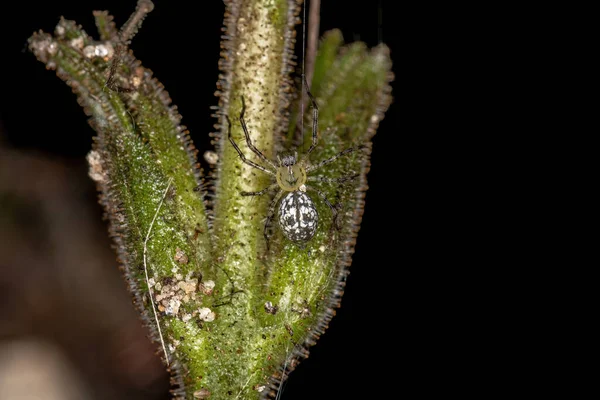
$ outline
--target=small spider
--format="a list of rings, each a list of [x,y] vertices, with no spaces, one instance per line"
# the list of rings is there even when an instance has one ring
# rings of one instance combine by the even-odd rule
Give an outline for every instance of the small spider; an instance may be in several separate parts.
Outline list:
[[[268,245],[269,239],[267,232],[274,215],[277,204],[281,198],[285,194],[279,208],[279,226],[286,238],[294,243],[301,244],[311,240],[316,233],[319,216],[313,201],[307,194],[307,190],[313,191],[318,194],[331,210],[333,217],[333,224],[339,229],[338,220],[338,211],[335,206],[330,203],[325,194],[316,188],[309,186],[306,182],[317,181],[332,183],[342,183],[354,178],[358,175],[347,176],[336,178],[329,178],[321,176],[307,176],[313,171],[334,161],[339,158],[365,146],[361,145],[349,148],[325,160],[313,165],[309,162],[308,157],[317,145],[318,107],[314,98],[307,88],[307,92],[312,104],[313,110],[312,143],[304,158],[299,160],[296,152],[292,155],[278,156],[278,165],[271,161],[253,145],[244,119],[245,105],[245,100],[242,96],[242,109],[239,119],[245,135],[247,145],[268,167],[260,165],[246,158],[232,137],[231,132],[231,122],[227,115],[228,129],[228,138],[243,162],[274,177],[276,181],[266,188],[256,192],[241,192],[241,196],[259,196],[279,187],[278,192],[270,203],[264,230],[264,236]]]

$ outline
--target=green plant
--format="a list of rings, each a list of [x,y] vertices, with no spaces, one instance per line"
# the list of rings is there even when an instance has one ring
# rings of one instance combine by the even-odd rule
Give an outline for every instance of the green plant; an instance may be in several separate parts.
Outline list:
[[[53,35],[41,32],[30,37],[29,46],[38,59],[72,87],[97,133],[93,150],[89,154],[90,176],[96,181],[118,255],[135,302],[162,349],[163,358],[173,373],[173,393],[176,398],[205,399],[254,398],[272,396],[286,375],[324,331],[340,300],[362,214],[371,146],[370,141],[390,102],[391,61],[385,44],[370,50],[361,42],[344,46],[340,31],[330,31],[322,38],[315,63],[311,89],[319,105],[319,142],[310,159],[322,161],[351,146],[361,145],[361,150],[336,160],[319,171],[327,179],[355,174],[356,178],[338,185],[316,184],[325,195],[339,205],[339,228],[332,227],[331,210],[324,202],[314,198],[321,223],[313,239],[301,246],[287,240],[276,226],[267,245],[262,231],[270,200],[268,196],[244,197],[239,192],[261,190],[269,185],[269,177],[243,164],[227,137],[229,117],[233,136],[250,159],[239,119],[244,97],[249,130],[253,143],[270,159],[302,142],[297,151],[303,153],[311,142],[312,113],[307,112],[303,123],[298,125],[296,91],[291,75],[294,31],[300,5],[294,0],[262,0],[228,1],[224,22],[227,33],[220,63],[222,73],[219,83],[219,133],[214,139],[216,167],[214,181],[204,176],[196,160],[197,153],[163,87],[136,58],[127,46],[146,13],[154,7],[149,0],[139,0],[137,10],[119,32],[107,12],[94,12],[100,39],[94,39],[73,21],[61,19]]]

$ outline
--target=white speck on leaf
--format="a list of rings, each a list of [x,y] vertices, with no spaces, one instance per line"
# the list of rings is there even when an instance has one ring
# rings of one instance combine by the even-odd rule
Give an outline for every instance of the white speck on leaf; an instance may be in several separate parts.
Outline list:
[[[200,308],[198,314],[198,318],[204,321],[209,322],[214,321],[214,320],[216,316],[214,312],[213,312],[208,308]]]

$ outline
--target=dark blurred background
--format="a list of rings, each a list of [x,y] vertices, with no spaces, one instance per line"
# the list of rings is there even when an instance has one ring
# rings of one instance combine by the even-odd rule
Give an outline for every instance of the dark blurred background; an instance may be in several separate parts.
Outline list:
[[[109,9],[119,27],[135,8],[135,1],[112,0],[3,2],[0,6],[0,80],[0,304],[0,399],[168,399],[168,378],[133,308],[116,263],[93,182],[88,178],[85,157],[90,148],[94,133],[70,89],[27,50],[26,40],[38,28],[51,33],[60,16],[77,21],[90,34],[97,35],[91,11]],[[395,18],[390,1],[324,0],[321,6],[321,32],[334,28],[341,29],[346,41],[362,40],[372,47],[381,39],[391,47],[396,77],[393,94],[396,98],[375,136],[365,213],[342,305],[326,333],[286,382],[282,399],[377,398],[390,383],[383,377],[396,376],[396,359],[391,360],[392,371],[380,362],[393,358],[400,343],[402,294],[396,281],[401,264],[398,253],[387,246],[383,236],[401,234],[392,217],[402,213],[398,192],[402,193],[400,150],[395,147],[400,130],[395,124],[399,119],[398,88],[400,57]],[[214,96],[224,4],[217,0],[198,2],[154,0],[155,7],[131,45],[136,55],[165,86],[184,119],[201,154],[210,148],[208,136],[214,122],[209,107],[217,103]],[[400,320],[400,329],[392,326]]]

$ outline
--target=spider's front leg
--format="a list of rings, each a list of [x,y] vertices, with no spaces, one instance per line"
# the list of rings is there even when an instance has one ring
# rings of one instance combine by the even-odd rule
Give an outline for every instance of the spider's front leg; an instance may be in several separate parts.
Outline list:
[[[225,115],[228,125],[228,139],[235,149],[243,162],[270,175],[275,176],[275,172],[268,169],[247,159],[232,137],[231,127],[232,127],[231,121],[227,115]]]
[[[271,166],[272,168],[277,169],[276,165],[271,161],[256,147],[254,145],[251,140],[245,121],[244,116],[246,107],[244,98],[242,95],[242,109],[239,118],[241,125],[243,129],[248,147],[262,160]]]

